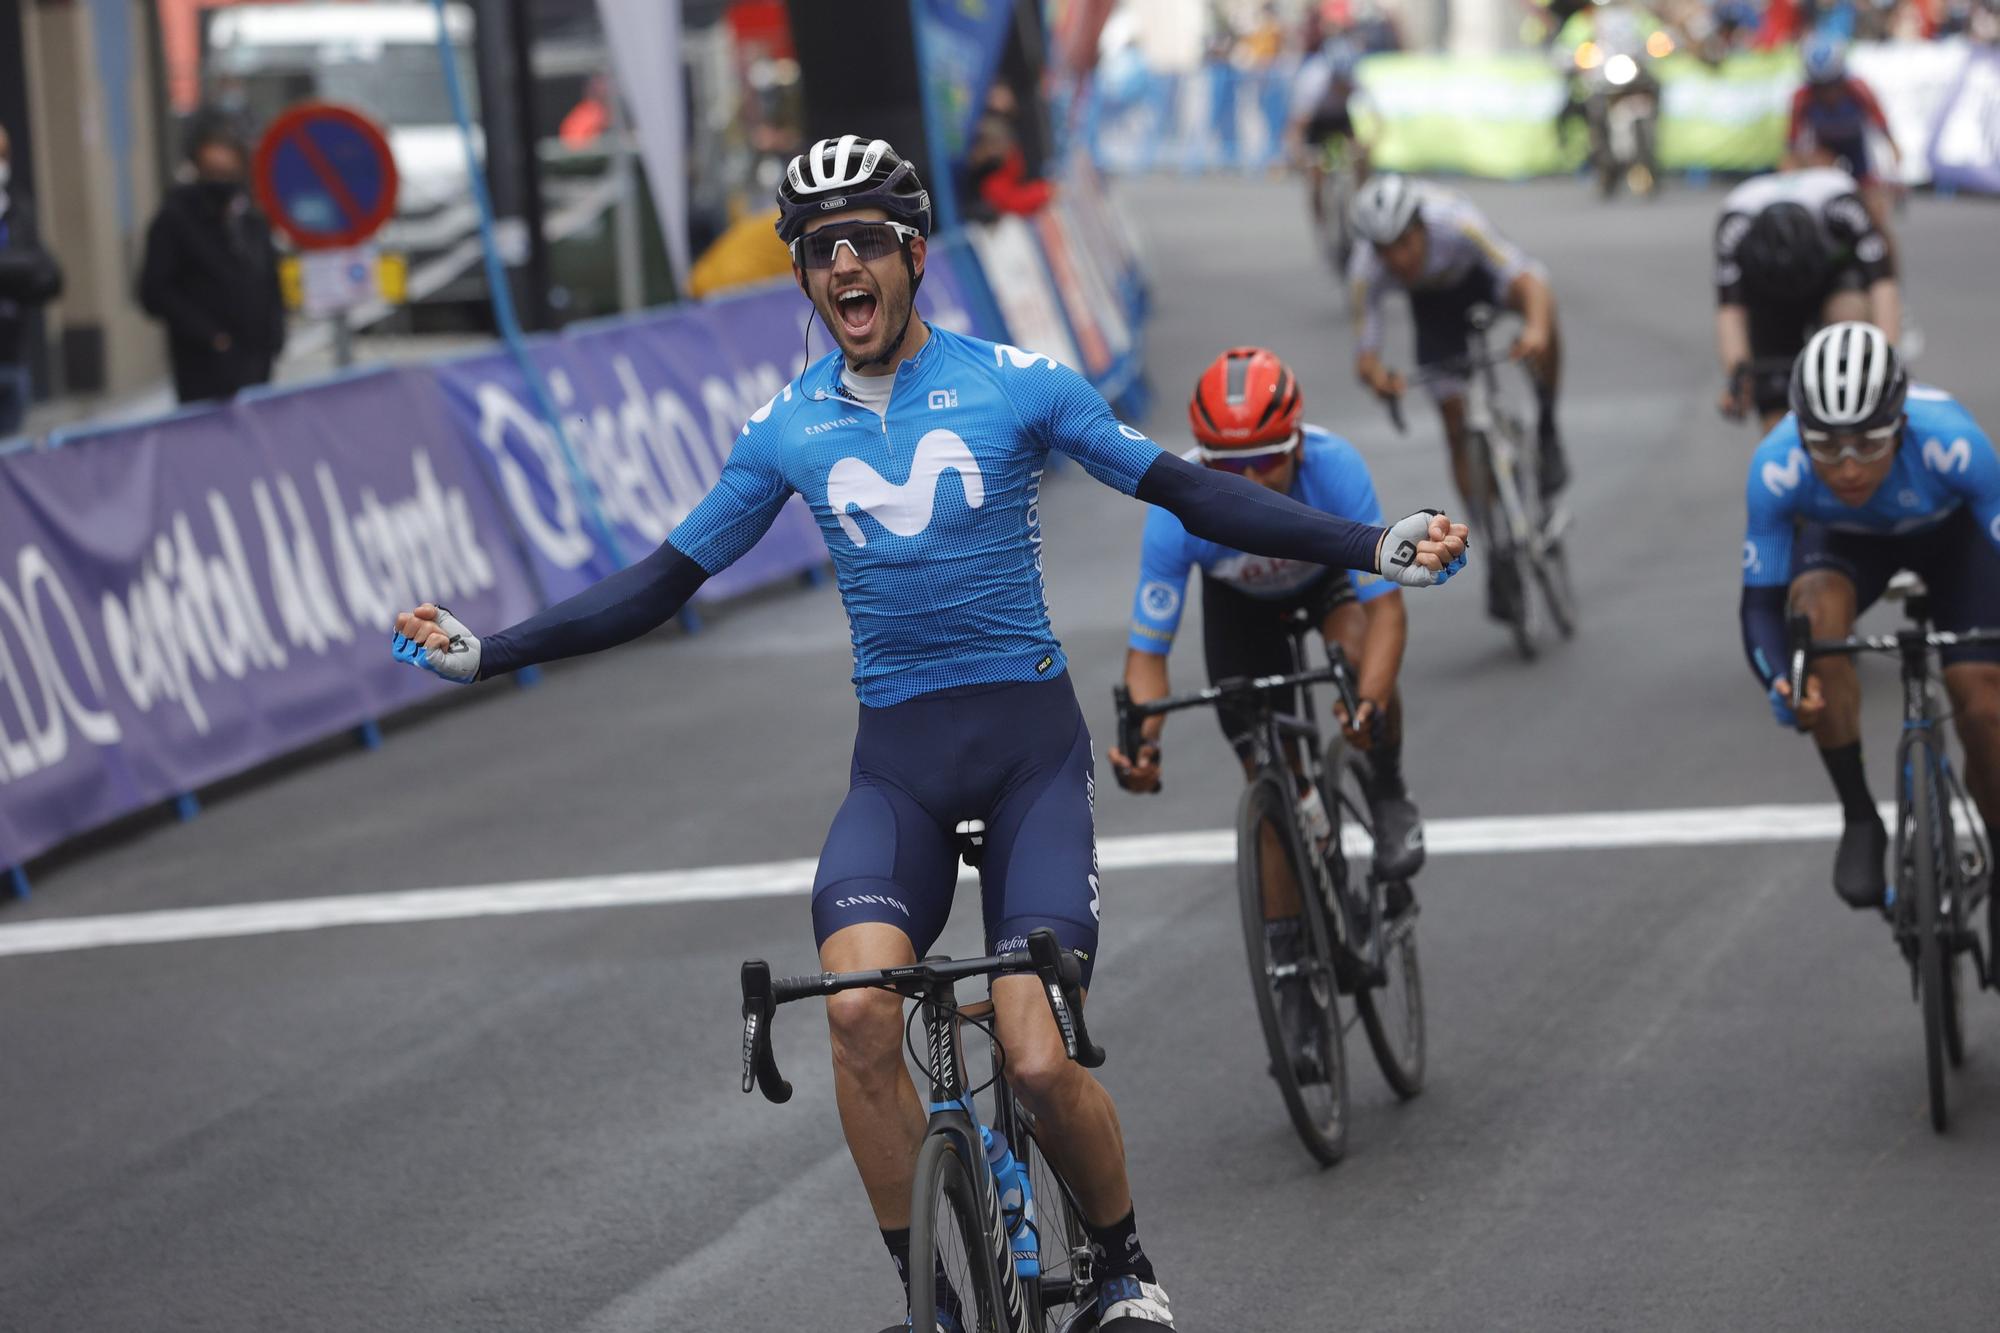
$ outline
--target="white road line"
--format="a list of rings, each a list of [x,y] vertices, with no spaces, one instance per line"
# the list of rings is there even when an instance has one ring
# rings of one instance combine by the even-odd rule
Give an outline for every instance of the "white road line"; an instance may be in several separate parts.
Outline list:
[[[743,865],[481,885],[55,919],[0,926],[0,957],[325,929],[335,927],[425,922],[617,906],[656,905],[804,894],[810,890],[816,864],[811,858]],[[1556,815],[1431,819],[1425,824],[1431,856],[1813,841],[1835,838],[1841,826],[1837,805],[1772,805]],[[1233,831],[1112,837],[1099,843],[1100,865],[1106,869],[1225,864],[1234,861]],[[1350,853],[1365,854],[1369,845],[1364,834],[1349,841]]]

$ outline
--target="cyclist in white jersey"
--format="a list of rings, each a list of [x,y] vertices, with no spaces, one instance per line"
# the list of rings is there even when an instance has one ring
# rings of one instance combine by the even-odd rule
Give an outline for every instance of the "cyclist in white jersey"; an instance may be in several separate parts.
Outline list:
[[[1415,358],[1443,419],[1457,490],[1475,519],[1485,510],[1487,497],[1472,495],[1466,452],[1465,379],[1451,364],[1467,355],[1468,312],[1481,305],[1520,313],[1524,322],[1509,352],[1527,367],[1537,398],[1538,479],[1545,498],[1567,484],[1567,467],[1555,415],[1561,368],[1561,344],[1555,300],[1544,268],[1498,234],[1470,202],[1454,193],[1398,175],[1380,173],[1361,188],[1352,211],[1359,240],[1349,269],[1356,323],[1356,376],[1384,400],[1401,397],[1408,381],[1383,361],[1382,305],[1391,289],[1407,292],[1415,328]],[[1489,613],[1505,620],[1519,591],[1519,569],[1510,562],[1489,563]]]

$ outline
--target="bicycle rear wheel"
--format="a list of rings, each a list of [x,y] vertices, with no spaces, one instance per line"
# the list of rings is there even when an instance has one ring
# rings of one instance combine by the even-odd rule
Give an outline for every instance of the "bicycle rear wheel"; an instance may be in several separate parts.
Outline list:
[[[1421,971],[1415,936],[1417,908],[1408,884],[1389,886],[1376,881],[1370,873],[1367,878],[1368,909],[1363,926],[1382,939],[1379,948],[1374,938],[1345,941],[1350,950],[1372,967],[1380,967],[1380,985],[1367,976],[1354,989],[1355,1003],[1376,1062],[1390,1086],[1404,1101],[1417,1096],[1423,1089],[1426,1049]],[[1374,837],[1375,831],[1368,812],[1364,772],[1358,759],[1342,765],[1339,754],[1328,754],[1321,766],[1322,790],[1337,791],[1340,820],[1354,822]],[[1346,893],[1360,870],[1346,862],[1339,852],[1331,852],[1336,882]],[[1406,905],[1395,921],[1388,919],[1386,903],[1399,899]],[[1338,788],[1330,779],[1341,778]]]
[[[1344,1154],[1349,1113],[1347,1073],[1330,938],[1316,886],[1304,870],[1301,841],[1288,793],[1277,777],[1267,773],[1252,780],[1238,807],[1237,859],[1241,915],[1256,1007],[1266,1038],[1271,1070],[1298,1136],[1321,1165],[1332,1165]],[[1275,958],[1266,925],[1265,891],[1266,875],[1289,876],[1298,889],[1302,908],[1294,958]]]
[[[1948,1004],[1944,952],[1939,932],[1939,829],[1936,822],[1942,815],[1936,787],[1936,768],[1929,741],[1915,731],[1903,754],[1903,770],[1911,789],[1912,890],[1917,936],[1918,993],[1923,1019],[1930,1118],[1935,1132],[1944,1133],[1949,1121],[1946,1085],[1946,1011]]]
[[[1004,1314],[996,1256],[978,1207],[979,1197],[956,1139],[948,1134],[932,1134],[922,1144],[914,1177],[910,1245],[910,1309],[915,1330],[960,1327],[967,1333],[1011,1333],[1017,1322]],[[987,1170],[983,1159],[977,1169]]]
[[[1423,1090],[1426,1054],[1422,981],[1415,934],[1416,914],[1414,904],[1395,920],[1384,919],[1378,928],[1386,935],[1380,958],[1385,981],[1381,987],[1361,987],[1354,997],[1373,1053],[1385,1079],[1401,1100],[1412,1099]]]

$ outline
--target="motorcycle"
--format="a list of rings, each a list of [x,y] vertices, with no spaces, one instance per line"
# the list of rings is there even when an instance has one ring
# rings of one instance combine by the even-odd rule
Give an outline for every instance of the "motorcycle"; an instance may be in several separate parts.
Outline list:
[[[1615,22],[1623,15],[1601,14],[1597,38],[1579,44],[1572,57],[1582,94],[1584,118],[1589,132],[1590,158],[1601,196],[1609,199],[1623,183],[1635,196],[1651,197],[1658,188],[1657,134],[1659,117],[1660,85],[1649,62],[1672,52],[1673,41],[1663,30],[1641,37],[1634,24]]]

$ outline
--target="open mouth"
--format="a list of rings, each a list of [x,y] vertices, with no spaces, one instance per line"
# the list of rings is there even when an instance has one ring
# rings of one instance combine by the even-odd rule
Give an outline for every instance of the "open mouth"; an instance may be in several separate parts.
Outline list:
[[[860,287],[850,287],[836,293],[834,305],[847,336],[857,340],[865,339],[874,330],[878,308],[878,299],[874,294]]]

